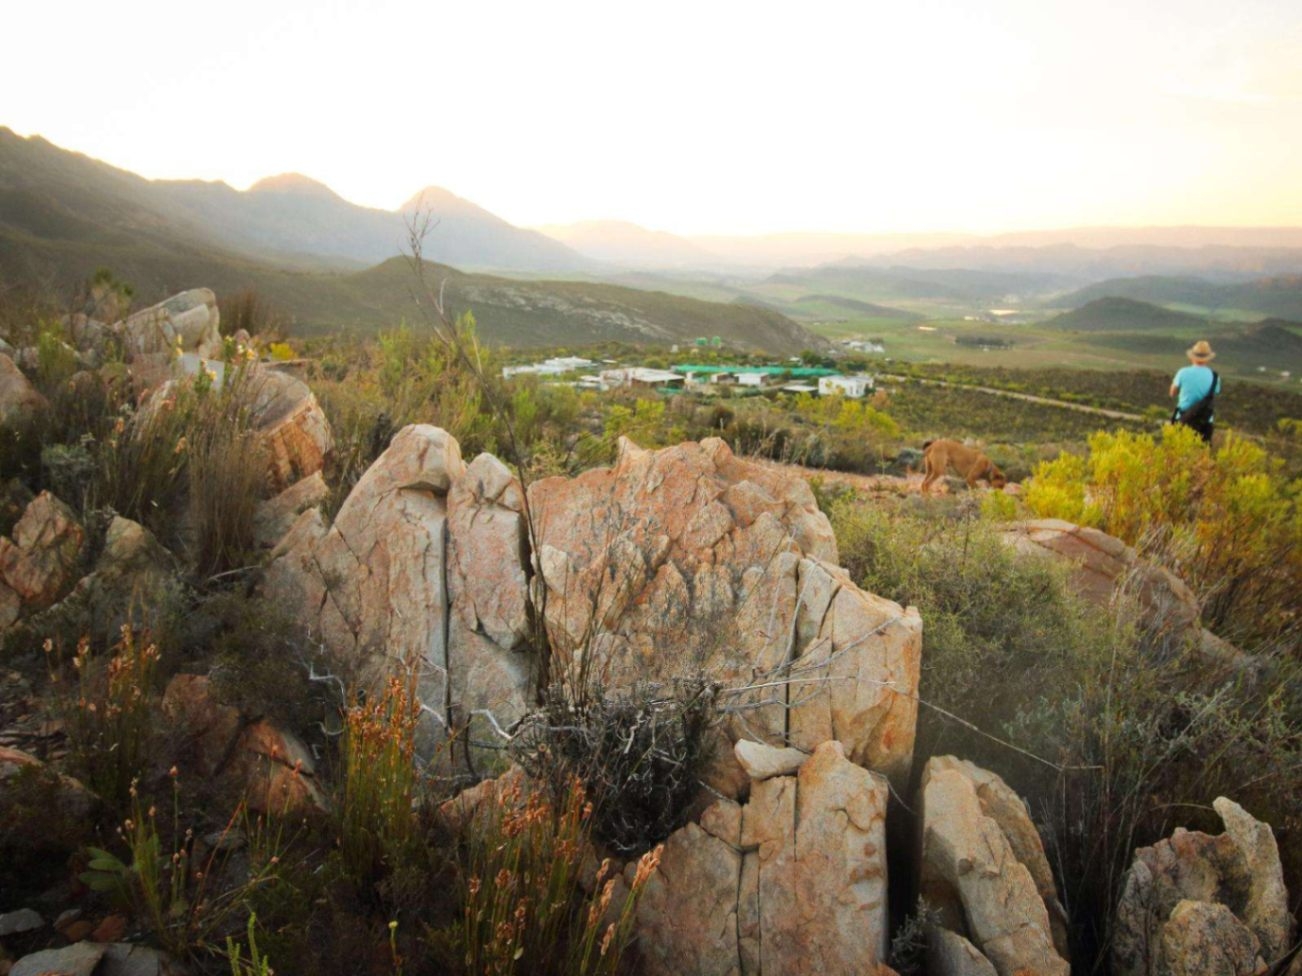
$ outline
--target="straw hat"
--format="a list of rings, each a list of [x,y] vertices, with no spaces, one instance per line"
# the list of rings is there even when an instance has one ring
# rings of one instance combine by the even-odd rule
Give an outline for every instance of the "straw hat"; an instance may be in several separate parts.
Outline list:
[[[1212,350],[1210,344],[1204,340],[1200,340],[1186,352],[1190,359],[1199,362],[1206,362],[1216,357]]]

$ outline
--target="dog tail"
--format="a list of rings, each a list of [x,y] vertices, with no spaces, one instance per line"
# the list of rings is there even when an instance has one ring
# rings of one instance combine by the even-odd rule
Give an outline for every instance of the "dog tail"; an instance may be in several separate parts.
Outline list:
[[[924,442],[923,447],[922,445],[924,451],[929,447],[936,441],[932,440],[929,440]]]

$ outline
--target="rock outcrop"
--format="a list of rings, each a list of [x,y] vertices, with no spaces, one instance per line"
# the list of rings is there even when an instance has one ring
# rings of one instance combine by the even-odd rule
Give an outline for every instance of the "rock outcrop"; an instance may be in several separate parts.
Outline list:
[[[294,608],[313,638],[322,642],[338,668],[363,685],[379,686],[390,674],[417,672],[417,690],[422,701],[446,722],[449,704],[447,627],[449,622],[446,575],[447,495],[454,481],[466,471],[456,440],[438,428],[418,424],[403,429],[355,486],[328,529],[316,508],[303,513],[273,553],[265,584],[266,592],[282,606]],[[431,750],[435,741],[426,736],[425,751]]]
[[[325,798],[317,784],[315,764],[310,752],[297,737],[264,720],[244,724],[237,709],[214,700],[207,676],[182,674],[173,677],[164,694],[161,711],[171,724],[175,749],[189,754],[187,768],[193,768],[202,778],[223,784],[232,798],[244,799],[252,810],[281,814],[325,807]]]
[[[938,913],[937,925],[961,937],[1002,976],[1027,973],[1068,975],[1065,919],[1040,837],[1022,801],[999,777],[966,761],[947,756],[929,759],[918,791],[922,833],[921,898]],[[931,952],[937,959],[961,962],[965,968],[935,970],[937,976],[983,970],[960,943],[932,934]]]
[[[220,317],[215,294],[209,288],[197,288],[180,293],[156,305],[131,315],[113,327],[121,336],[128,359],[142,356],[173,355],[176,350],[211,359],[219,358],[222,351],[222,341],[219,331]]]
[[[48,607],[66,592],[76,581],[85,534],[69,507],[45,490],[31,502],[13,529],[12,539],[0,537],[0,593],[0,624],[9,613],[14,600],[3,595],[5,589],[15,594],[24,610],[35,611]]]
[[[1281,958],[1292,944],[1293,924],[1289,911],[1277,846],[1269,826],[1256,820],[1224,796],[1213,804],[1227,826],[1224,834],[1214,835],[1177,829],[1170,838],[1136,851],[1118,906],[1113,949],[1113,970],[1121,976],[1148,976],[1153,973],[1221,973],[1246,976]]]
[[[1177,648],[1191,643],[1210,659],[1232,664],[1241,656],[1239,651],[1201,626],[1199,602],[1188,586],[1169,570],[1144,558],[1120,540],[1101,531],[1057,519],[1043,519],[1010,524],[1005,530],[1005,539],[1021,553],[1058,559],[1072,567],[1072,581],[1077,592],[1092,602],[1105,606],[1122,590],[1136,599],[1146,629],[1155,639]]]
[[[447,723],[471,721],[472,740],[493,736],[489,716],[503,727],[523,714],[530,670],[546,663],[575,677],[586,657],[592,679],[617,690],[704,672],[724,685],[740,717],[730,734],[811,751],[823,741],[842,741],[851,760],[905,780],[912,759],[922,623],[915,611],[860,591],[837,565],[832,531],[802,479],[736,458],[720,440],[690,443],[650,453],[625,442],[616,467],[532,484],[527,500],[536,538],[530,539],[519,485],[502,463],[486,455],[465,466],[455,440],[438,428],[415,426],[403,429],[348,497],[330,528],[313,509],[300,516],[274,553],[265,586],[279,604],[300,609],[311,632],[365,681],[377,681],[399,667],[417,667],[421,700]],[[555,659],[539,662],[528,654],[531,615],[542,608]],[[724,755],[735,777],[742,774],[729,753]]]
[[[758,976],[801,972],[872,973],[884,961],[887,945],[885,818],[889,789],[884,778],[850,762],[839,742],[824,742],[795,774],[757,781],[745,806],[720,799],[703,814],[699,824],[689,824],[668,838],[659,866],[644,888],[637,915],[639,949],[647,973]]]
[[[334,448],[332,432],[327,418],[310,388],[299,379],[282,372],[252,366],[249,381],[252,389],[251,418],[266,448],[272,490],[281,491],[300,480],[322,471]]]
[[[859,590],[838,566],[835,539],[804,480],[736,457],[720,439],[644,451],[624,440],[615,467],[588,471],[573,479],[549,478],[531,486],[529,500],[537,537],[535,602],[541,603],[557,658],[552,667],[587,673],[607,686],[627,686],[636,681],[668,681],[699,668],[730,688],[731,704],[745,710],[745,726],[732,729],[732,738],[756,737],[810,751],[822,741],[841,740],[852,760],[904,781],[911,763],[922,625],[916,612]]]
[[[47,401],[32,385],[10,357],[0,352],[0,425],[16,427],[29,422],[48,407]]]

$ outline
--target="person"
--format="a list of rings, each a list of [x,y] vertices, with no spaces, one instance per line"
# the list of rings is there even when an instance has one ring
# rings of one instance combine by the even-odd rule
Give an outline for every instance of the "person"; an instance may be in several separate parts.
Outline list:
[[[1216,356],[1207,340],[1200,340],[1186,352],[1191,365],[1181,368],[1175,375],[1169,392],[1172,397],[1178,396],[1177,404],[1172,416],[1172,421],[1182,423],[1194,429],[1206,443],[1211,443],[1214,418],[1214,397],[1221,392],[1220,377],[1208,364]]]

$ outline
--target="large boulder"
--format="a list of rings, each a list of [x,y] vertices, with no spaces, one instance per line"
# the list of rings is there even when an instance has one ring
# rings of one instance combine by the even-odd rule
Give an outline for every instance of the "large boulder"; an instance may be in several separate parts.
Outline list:
[[[270,480],[273,488],[279,491],[300,480],[322,471],[334,448],[333,435],[327,418],[315,396],[304,382],[285,373],[256,367],[249,367],[252,392],[251,417],[267,449]]]
[[[1201,627],[1199,602],[1190,588],[1175,574],[1142,556],[1124,542],[1099,530],[1058,519],[1041,519],[1009,524],[1004,530],[1004,539],[1019,552],[1061,561],[1071,568],[1071,580],[1078,593],[1097,605],[1106,606],[1121,592],[1136,600],[1145,628],[1154,639],[1176,648],[1191,644],[1211,659],[1232,663],[1241,656],[1237,649]]]
[[[1213,835],[1177,828],[1170,838],[1137,850],[1119,901],[1113,947],[1113,971],[1122,976],[1194,972],[1252,973],[1265,963],[1277,962],[1292,944],[1293,920],[1289,913],[1278,850],[1269,828],[1223,796],[1213,804],[1228,828],[1223,834]],[[1207,946],[1215,942],[1223,943],[1227,953],[1208,963]],[[1208,932],[1218,933],[1209,943]]]
[[[472,741],[491,741],[493,733],[486,716],[509,725],[526,711],[525,694],[536,658],[529,653],[531,611],[528,598],[529,543],[520,484],[505,465],[493,456],[481,453],[451,485],[447,498],[449,531],[447,577],[450,608],[449,633],[450,704],[457,710],[456,720],[469,723]]]
[[[748,803],[743,806],[722,798],[704,813],[699,824],[690,824],[671,835],[639,902],[637,913],[638,946],[647,974],[755,975],[805,972],[873,973],[886,956],[888,930],[885,819],[889,788],[884,778],[850,762],[839,742],[824,742],[794,775],[774,777],[755,783]]]
[[[253,811],[281,814],[325,808],[325,799],[316,779],[315,763],[309,750],[296,736],[263,719],[245,724],[237,710],[214,699],[208,676],[181,674],[174,676],[163,695],[162,710],[171,727],[171,746],[177,755],[185,754],[187,769],[193,769],[202,779],[219,784],[233,803],[243,799]]]
[[[615,467],[533,483],[528,498],[537,536],[535,602],[543,606],[557,669],[573,683],[586,680],[621,688],[643,681],[667,682],[700,670],[725,684],[725,698],[741,718],[730,730],[732,737],[758,737],[810,751],[824,740],[841,740],[851,760],[888,773],[902,784],[910,767],[916,719],[921,623],[916,612],[859,590],[838,566],[835,539],[807,484],[791,474],[736,458],[722,440],[712,439],[648,452],[623,440]]]
[[[1065,916],[1058,899],[1042,843],[1022,800],[997,776],[966,761],[947,756],[929,759],[918,790],[922,835],[921,896],[938,914],[937,925],[962,937],[992,965],[998,976],[1030,972],[1065,976],[1071,971],[1067,959]],[[936,945],[934,932],[932,954],[938,958],[966,959],[956,943]],[[950,976],[964,969],[937,969],[938,976]],[[969,971],[981,971],[979,963],[963,963]]]
[[[323,644],[335,667],[350,681],[362,686],[379,687],[390,674],[416,672],[419,698],[445,724],[449,707],[446,567],[448,491],[465,470],[457,442],[445,432],[426,424],[405,427],[355,486],[328,529],[316,508],[302,514],[273,553],[264,584],[265,592],[281,606],[293,609],[313,638]]]
[[[181,589],[180,570],[175,559],[146,528],[135,521],[115,515],[108,525],[103,546],[91,572],[79,580],[69,594],[46,613],[63,621],[62,630],[75,630],[108,642],[115,640],[123,626],[129,624],[136,629],[155,629],[177,604],[176,598]]]
[[[228,368],[227,364],[188,353],[175,360],[168,371],[171,379],[158,385],[151,397],[151,402],[163,403],[179,384],[191,383],[203,372],[217,388],[231,383],[230,392],[246,406],[250,423],[258,435],[266,454],[268,482],[273,491],[280,492],[297,482],[323,470],[334,449],[333,435],[327,416],[307,384],[285,373],[266,368],[256,363],[246,363],[236,368]]]
[[[46,400],[32,385],[24,374],[7,354],[0,353],[0,425],[14,427],[28,423],[49,406]]]
[[[823,741],[842,740],[851,760],[905,781],[912,759],[922,625],[915,611],[861,592],[837,565],[832,529],[801,478],[735,458],[720,440],[648,452],[625,442],[616,467],[534,483],[526,497],[506,466],[486,454],[465,465],[455,440],[437,428],[415,425],[402,430],[354,489],[329,528],[315,509],[301,514],[274,552],[265,587],[280,605],[300,609],[306,625],[352,676],[373,684],[402,667],[418,668],[420,699],[445,727],[469,725],[471,743],[502,745],[498,732],[523,715],[531,676],[544,664],[555,678],[592,681],[614,691],[704,673],[724,685],[731,739],[756,738],[810,752]],[[746,782],[729,749],[722,749],[710,782],[736,797]],[[532,629],[538,616],[545,622],[552,659],[539,661]]]
[[[77,578],[85,534],[70,508],[45,490],[31,502],[13,529],[12,539],[0,537],[0,582],[19,597],[24,607],[30,610],[41,610],[51,605],[70,588]],[[0,606],[8,602],[0,598]]]
[[[219,331],[220,318],[216,297],[210,288],[196,288],[178,294],[156,305],[133,314],[113,327],[120,332],[128,359],[144,356],[171,356],[177,351],[211,359],[219,358],[222,351],[222,341]]]

